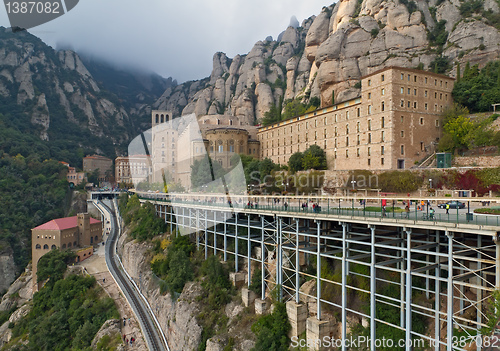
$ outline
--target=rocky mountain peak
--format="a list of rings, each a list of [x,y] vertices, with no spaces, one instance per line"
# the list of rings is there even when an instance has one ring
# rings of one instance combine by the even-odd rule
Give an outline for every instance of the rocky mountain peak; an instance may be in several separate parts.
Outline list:
[[[335,102],[358,96],[360,92],[356,84],[362,76],[388,66],[399,66],[448,72],[453,77],[456,62],[484,63],[500,56],[500,27],[493,17],[499,13],[499,5],[496,0],[481,0],[482,9],[467,10],[467,1],[447,0],[412,1],[408,0],[342,0],[330,6],[324,7],[318,14],[307,19],[298,27],[291,25],[274,40],[270,37],[256,43],[247,55],[236,55],[232,61],[222,53],[214,54],[214,67],[209,80],[181,84],[174,90],[169,90],[155,103],[154,107],[172,110],[178,115],[194,112],[201,114],[230,114],[239,117],[249,123],[257,123],[273,104],[277,104],[281,98],[286,99],[320,97],[323,106],[331,104],[333,94]]]

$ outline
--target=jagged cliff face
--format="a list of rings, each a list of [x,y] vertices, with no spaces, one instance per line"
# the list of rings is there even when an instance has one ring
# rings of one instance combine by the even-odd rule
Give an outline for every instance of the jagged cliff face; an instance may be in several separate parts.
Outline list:
[[[106,136],[110,139],[110,143],[120,143],[129,139],[130,129],[130,115],[121,104],[116,96],[104,91],[94,79],[77,54],[71,51],[56,51],[25,31],[14,33],[9,29],[0,27],[0,113],[17,120],[19,124],[23,123],[36,130],[37,134],[44,140],[63,138],[73,134],[86,134],[99,138]]]
[[[213,70],[210,77],[203,80],[185,83],[173,88],[168,88],[153,108],[172,110],[174,114],[186,114],[194,112],[198,115],[225,113],[237,116],[251,124],[259,120],[272,104],[278,104],[280,97],[285,99],[320,97],[323,106],[331,104],[333,94],[336,102],[359,96],[360,90],[355,86],[361,77],[382,68],[393,65],[414,68],[432,69],[431,64],[440,53],[449,60],[451,68],[458,62],[484,63],[500,56],[500,33],[489,21],[476,14],[461,14],[460,9],[464,2],[457,0],[419,0],[415,1],[383,0],[343,0],[322,10],[320,14],[306,19],[299,28],[288,27],[276,41],[268,40],[257,42],[248,54],[228,59],[224,53],[215,53],[213,61]],[[428,33],[433,31],[441,19],[446,21],[445,27],[448,37],[442,46],[429,39]],[[483,9],[494,14],[500,12],[497,0],[483,0]],[[455,75],[452,68],[448,74]]]

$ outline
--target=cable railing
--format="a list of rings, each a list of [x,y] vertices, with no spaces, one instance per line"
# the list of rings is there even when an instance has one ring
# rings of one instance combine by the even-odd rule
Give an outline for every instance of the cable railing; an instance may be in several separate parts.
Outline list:
[[[379,220],[418,221],[433,223],[443,223],[466,224],[482,226],[500,226],[500,215],[476,214],[470,206],[470,202],[476,204],[485,202],[485,198],[475,199],[462,198],[458,200],[447,198],[440,199],[430,198],[422,200],[403,198],[368,198],[362,199],[354,197],[284,196],[244,196],[238,195],[230,196],[207,194],[176,194],[170,195],[164,194],[138,193],[139,199],[173,204],[201,206],[212,208],[229,208],[259,212],[286,213],[296,213],[316,215],[327,215],[347,217],[378,218]],[[464,208],[451,208],[445,213],[437,212],[433,209],[438,207],[439,203],[447,201],[468,201]],[[441,211],[445,211],[444,207]]]

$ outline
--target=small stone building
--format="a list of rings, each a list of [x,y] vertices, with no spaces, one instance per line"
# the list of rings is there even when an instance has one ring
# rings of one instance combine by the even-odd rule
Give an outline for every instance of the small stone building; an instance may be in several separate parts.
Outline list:
[[[71,249],[76,251],[77,255],[77,262],[90,257],[92,252],[92,245],[97,244],[102,241],[102,222],[93,218],[87,213],[81,213],[76,216],[56,219],[52,220],[32,229],[32,256],[33,280],[36,291],[37,271],[37,265],[40,258],[45,254],[51,250],[58,249],[62,250]],[[79,250],[83,248],[89,248],[89,250]]]

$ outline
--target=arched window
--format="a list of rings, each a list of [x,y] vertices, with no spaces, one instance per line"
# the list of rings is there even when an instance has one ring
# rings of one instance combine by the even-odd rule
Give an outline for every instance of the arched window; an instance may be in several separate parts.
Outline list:
[[[95,242],[98,242],[98,236],[95,236]]]
[[[77,242],[75,240],[73,243],[74,248],[75,247],[77,246]]]
[[[66,249],[66,244],[63,244],[62,247],[62,249]]]
[[[49,249],[49,247],[46,243],[43,247],[44,251],[45,250]]]
[[[161,116],[160,122],[163,123],[164,123],[164,116],[162,113]]]
[[[41,249],[41,245],[40,244],[36,244],[36,249]]]
[[[159,121],[159,114],[156,114],[155,119],[155,120],[158,125]]]
[[[92,245],[93,241],[93,237],[90,237],[90,242]]]
[[[72,247],[72,243],[70,243],[72,242],[68,243],[68,248],[71,248]]]
[[[56,245],[52,245],[51,248],[51,250],[53,250],[57,248]]]
[[[169,120],[169,116],[167,113],[165,120],[165,122],[168,122]]]

